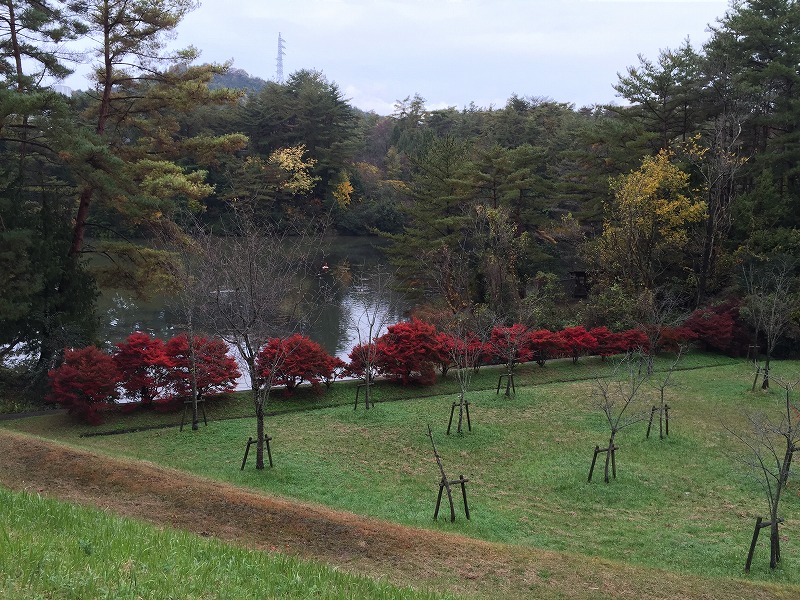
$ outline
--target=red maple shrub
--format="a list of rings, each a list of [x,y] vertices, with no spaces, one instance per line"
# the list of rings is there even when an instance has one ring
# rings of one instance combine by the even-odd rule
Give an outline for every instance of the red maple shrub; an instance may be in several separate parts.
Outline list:
[[[453,336],[445,332],[438,332],[436,335],[438,350],[438,358],[437,365],[442,376],[446,376],[452,364],[452,355],[456,347],[456,341]]]
[[[398,323],[388,327],[387,332],[376,340],[376,368],[383,375],[400,380],[405,385],[414,382],[429,385],[435,382],[435,366],[444,360],[440,343],[435,327],[413,317],[411,321]]]
[[[547,360],[561,356],[564,350],[561,338],[558,334],[546,329],[530,330],[528,333],[528,341],[533,359],[540,367],[544,367]]]
[[[571,357],[576,364],[580,356],[591,354],[597,350],[598,344],[597,339],[588,331],[582,326],[576,326],[574,327],[566,328],[557,333],[562,349],[566,356]]]
[[[221,339],[195,336],[193,340],[198,401],[202,401],[211,395],[229,392],[235,389],[236,382],[241,375],[235,358],[229,354],[230,347]],[[192,392],[191,369],[191,352],[189,346],[189,337],[183,334],[174,337],[166,343],[165,350],[173,365],[169,373],[172,384],[172,392],[174,397],[181,400],[191,397]]]
[[[533,360],[534,356],[527,327],[520,323],[509,326],[496,326],[492,328],[487,346],[487,351],[490,356],[505,364],[509,372],[513,372],[514,368],[517,364]]]
[[[171,370],[174,365],[172,360],[167,354],[164,342],[158,338],[151,338],[147,333],[135,332],[128,336],[125,341],[115,344],[116,348],[113,358],[122,376],[121,384],[123,388],[132,399],[138,400],[141,404],[146,406],[157,400],[163,400],[169,396],[172,382]]]
[[[448,338],[439,349],[441,354],[447,353],[449,357],[449,361],[451,365],[461,368],[470,368],[477,371],[482,364],[488,361],[491,357],[489,344],[480,339],[478,335],[471,331],[463,332],[459,335],[448,334]]]
[[[657,346],[658,351],[676,352],[684,345],[697,339],[697,334],[686,326],[674,327],[665,326],[660,328],[658,337]]]
[[[273,385],[284,385],[288,394],[302,382],[307,381],[317,388],[321,382],[332,377],[335,364],[328,352],[320,345],[309,338],[300,334],[294,334],[286,338],[272,338],[259,352],[257,359],[257,367],[261,377],[271,380]]]
[[[338,357],[328,355],[328,363],[322,377],[323,382],[328,389],[338,378],[344,375],[348,372],[348,364]]]
[[[613,332],[604,326],[601,326],[590,329],[589,332],[595,339],[597,343],[596,345],[595,352],[604,359],[611,356],[626,352],[625,340],[621,334]]]
[[[375,367],[374,362],[377,351],[375,343],[365,343],[354,346],[348,355],[350,361],[347,366],[347,374],[351,376],[360,377],[365,379],[369,376],[370,380],[374,375],[374,373],[366,373],[369,364],[373,370]]]
[[[113,358],[93,345],[80,349],[66,350],[63,363],[57,368],[49,371],[48,375],[51,390],[47,397],[48,401],[60,404],[71,414],[93,425],[102,423],[101,409],[108,404],[113,404],[118,396],[118,387],[121,377]]]
[[[698,340],[703,346],[723,352],[730,353],[735,335],[739,307],[730,303],[726,303],[716,306],[699,308],[692,313],[682,325],[696,334]]]
[[[619,341],[622,352],[636,352],[640,351],[648,354],[650,350],[650,342],[648,336],[643,330],[636,328],[620,332],[619,337]]]

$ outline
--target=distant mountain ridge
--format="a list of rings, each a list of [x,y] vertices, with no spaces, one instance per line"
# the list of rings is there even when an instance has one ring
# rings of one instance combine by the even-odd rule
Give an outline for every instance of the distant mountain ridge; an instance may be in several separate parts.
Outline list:
[[[265,87],[267,81],[251,75],[243,69],[231,68],[228,72],[222,75],[215,75],[209,85],[210,89],[228,88],[233,89],[241,89],[253,92],[258,92]]]

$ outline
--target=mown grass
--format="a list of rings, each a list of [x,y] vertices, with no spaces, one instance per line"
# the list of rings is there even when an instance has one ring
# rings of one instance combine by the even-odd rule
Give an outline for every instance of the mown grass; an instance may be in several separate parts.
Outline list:
[[[498,371],[481,370],[469,395],[474,431],[461,435],[444,435],[456,388],[452,379],[433,389],[383,386],[377,391],[382,402],[369,411],[352,409],[352,388],[335,387],[325,401],[341,393],[341,405],[300,412],[287,410],[268,419],[276,467],[262,472],[253,469],[253,458],[245,471],[239,470],[247,437],[255,434],[253,418],[216,421],[196,432],[160,429],[119,436],[76,438],[79,428],[42,429],[57,422],[38,419],[15,423],[15,427],[113,454],[144,459],[236,484],[410,525],[455,531],[477,538],[619,560],[645,566],[712,576],[740,578],[755,518],[767,512],[762,490],[739,461],[744,452],[725,429],[746,430],[746,412],[773,409],[779,391],[751,393],[752,367],[746,363],[690,355],[667,392],[672,409],[669,439],[645,438],[646,422],[624,430],[618,437],[618,478],[607,486],[598,475],[591,484],[586,479],[594,445],[607,442],[608,428],[592,397],[592,377],[608,368],[597,360],[523,368],[516,379],[517,393],[511,400],[495,394]],[[783,559],[779,569],[770,573],[764,539],[759,547],[750,579],[800,584],[800,494],[794,481],[783,501]],[[432,519],[439,475],[426,434],[429,423],[451,478],[463,474],[470,479],[468,489],[472,520],[466,521],[458,496],[456,524]],[[774,373],[800,371],[800,363],[777,363]],[[388,402],[404,394],[408,400]]]
[[[163,530],[129,519],[114,517],[104,512],[0,488],[0,597],[9,600],[27,600],[33,598],[94,599],[229,598],[424,599],[440,598],[444,596],[401,588],[373,579],[346,574],[332,568],[279,554],[245,550],[181,531]]]
[[[191,411],[162,413],[144,409],[126,413],[124,405],[110,406],[104,414],[104,422],[97,426],[81,423],[62,413],[49,415],[39,420],[33,427],[51,431],[57,435],[57,430],[64,430],[67,437],[77,435],[95,435],[129,430],[177,426],[184,420],[184,427],[190,426]],[[266,410],[271,415],[341,406],[353,406],[356,392],[356,382],[345,380],[335,382],[328,388],[322,385],[317,388],[305,385],[288,395],[281,389],[272,390]],[[515,385],[523,387],[552,382],[565,382],[592,379],[608,369],[610,364],[590,357],[573,364],[571,360],[550,361],[545,368],[529,363],[518,366],[515,375]],[[389,381],[380,381],[374,386],[372,400],[379,403],[458,393],[458,381],[452,375],[439,379],[433,386],[403,385]],[[209,399],[205,404],[206,417],[211,421],[254,417],[254,408],[250,392],[237,392]],[[680,368],[688,369],[718,365],[735,364],[740,362],[720,355],[698,353],[685,357]],[[505,367],[482,367],[473,377],[471,390],[495,391],[499,377]],[[661,361],[662,369],[668,361]]]

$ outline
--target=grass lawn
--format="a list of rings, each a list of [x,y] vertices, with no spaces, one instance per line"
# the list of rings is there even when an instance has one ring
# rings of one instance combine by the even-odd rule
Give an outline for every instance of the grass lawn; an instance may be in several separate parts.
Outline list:
[[[509,399],[494,393],[499,371],[482,368],[469,395],[473,432],[446,436],[447,419],[456,391],[453,379],[433,388],[406,388],[383,384],[377,391],[378,406],[368,411],[352,409],[353,387],[339,384],[318,399],[301,393],[292,401],[274,401],[269,408],[281,411],[267,420],[276,468],[256,472],[252,455],[247,469],[240,470],[245,441],[256,432],[254,418],[214,421],[196,431],[171,427],[120,435],[78,437],[87,428],[71,425],[67,417],[52,416],[2,424],[98,451],[145,460],[278,495],[310,501],[398,523],[457,532],[475,538],[617,560],[643,566],[708,576],[800,584],[800,485],[791,481],[782,505],[783,525],[782,563],[775,572],[769,572],[767,537],[761,539],[750,576],[742,574],[756,516],[766,516],[767,508],[763,491],[739,459],[746,455],[725,427],[745,432],[747,412],[774,411],[781,396],[776,385],[770,393],[751,393],[752,365],[699,354],[687,357],[667,392],[671,420],[669,438],[645,437],[646,421],[625,429],[618,436],[618,478],[608,485],[597,470],[592,484],[586,481],[594,447],[607,443],[608,427],[592,395],[592,378],[608,367],[595,359],[583,359],[575,366],[566,361],[541,368],[523,365],[516,379],[517,395]],[[472,520],[465,520],[459,495],[455,495],[457,520],[432,520],[439,475],[426,432],[429,423],[450,478],[466,475]],[[800,372],[799,362],[776,363],[772,373],[790,375]],[[226,403],[228,417],[252,409],[246,401]],[[656,390],[649,386],[642,410],[653,404]],[[130,416],[129,422],[175,418]],[[317,405],[319,410],[290,410],[303,403]],[[102,429],[120,426],[111,421]]]
[[[180,531],[158,529],[134,520],[115,517],[96,509],[89,509],[24,493],[13,493],[0,487],[0,596],[7,600],[26,600],[32,598],[114,599],[229,598],[300,598],[413,600],[445,597],[397,587],[365,577],[349,575],[326,566],[274,553],[251,551]]]

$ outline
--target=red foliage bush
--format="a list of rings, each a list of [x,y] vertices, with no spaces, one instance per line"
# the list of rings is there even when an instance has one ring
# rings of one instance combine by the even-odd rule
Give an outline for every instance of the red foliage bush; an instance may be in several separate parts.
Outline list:
[[[588,331],[582,326],[577,326],[564,329],[557,334],[560,339],[560,343],[566,355],[571,357],[575,363],[580,356],[594,353],[597,349],[598,345],[597,339]]]
[[[90,346],[82,349],[66,350],[63,365],[48,372],[51,391],[46,400],[60,404],[72,414],[94,425],[102,423],[101,407],[113,403],[118,396],[117,384],[121,381],[121,376],[115,362],[111,357],[94,346]]]
[[[377,339],[376,367],[380,373],[386,376],[399,379],[406,385],[413,381],[428,385],[435,382],[435,366],[444,360],[441,342],[434,326],[414,318],[410,321],[398,323],[389,327],[387,333]]]
[[[257,367],[261,376],[265,378],[271,378],[273,385],[284,385],[288,393],[304,381],[311,383],[314,387],[318,387],[320,382],[332,378],[336,362],[323,347],[306,336],[299,334],[294,334],[286,338],[272,338],[260,351],[257,357]]]
[[[531,330],[528,334],[529,343],[533,358],[539,366],[544,367],[547,360],[561,356],[564,352],[564,348],[561,337],[558,334],[546,329],[539,330]]]
[[[596,339],[596,345],[595,352],[603,358],[626,352],[626,346],[624,338],[621,334],[613,332],[604,326],[593,328],[588,332]]]
[[[218,338],[209,338],[195,335],[194,340],[195,369],[198,400],[202,400],[211,395],[233,391],[237,380],[241,375],[236,360],[229,353],[230,349],[224,341]],[[168,340],[165,350],[173,366],[169,373],[172,384],[173,395],[181,399],[191,398],[191,355],[188,335],[180,335]]]
[[[327,389],[341,376],[348,372],[348,364],[338,357],[329,356],[328,364],[322,378]]]
[[[496,326],[492,329],[487,349],[490,355],[505,364],[511,371],[516,364],[530,361],[535,357],[531,345],[527,327],[522,324],[515,324],[510,326]]]
[[[646,333],[640,329],[636,328],[619,333],[619,341],[622,352],[633,352],[640,351],[646,353],[650,352],[650,342]]]
[[[684,326],[678,327],[669,327],[665,326],[660,329],[658,338],[657,347],[658,351],[676,352],[684,345],[697,339],[697,334]]]
[[[440,349],[443,354],[446,351],[450,358],[450,363],[461,368],[471,368],[475,371],[490,358],[488,343],[483,342],[478,335],[473,332],[467,332],[461,336],[455,335],[449,335],[449,339]]]
[[[375,343],[367,343],[354,346],[348,355],[350,361],[347,366],[347,374],[353,376],[365,378],[367,377],[366,369],[368,364],[372,364],[372,368],[375,368],[374,362],[377,351]],[[370,374],[371,378],[374,374]]]
[[[739,308],[738,304],[728,302],[719,305],[696,309],[682,325],[696,334],[697,338],[705,347],[728,353],[736,354],[738,350],[734,341],[736,337]],[[744,335],[745,339],[750,339]]]
[[[451,335],[445,332],[438,332],[436,337],[438,349],[439,351],[437,364],[443,377],[447,375],[449,369],[452,365],[452,354],[455,349],[456,340]]]
[[[115,345],[117,349],[113,356],[115,362],[122,376],[122,386],[127,393],[138,400],[144,405],[149,405],[155,400],[163,399],[169,396],[172,382],[171,370],[174,365],[172,359],[167,355],[165,345],[160,338],[151,338],[148,334],[140,332],[134,332],[126,340]]]

